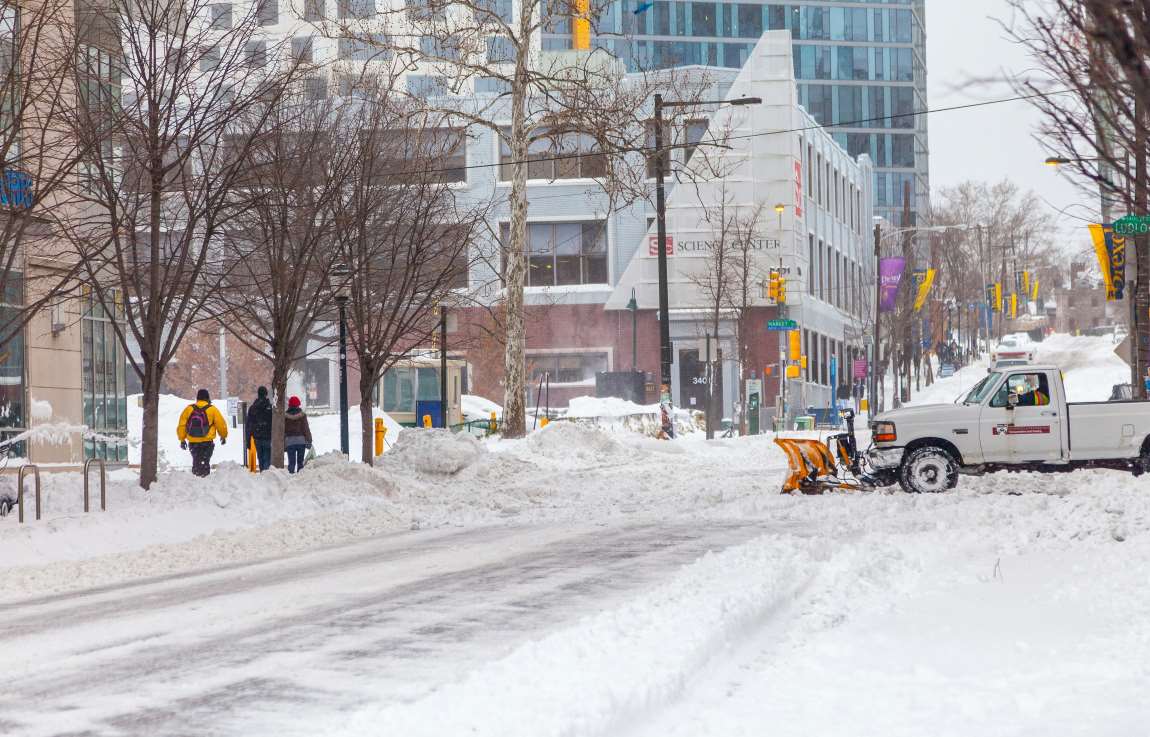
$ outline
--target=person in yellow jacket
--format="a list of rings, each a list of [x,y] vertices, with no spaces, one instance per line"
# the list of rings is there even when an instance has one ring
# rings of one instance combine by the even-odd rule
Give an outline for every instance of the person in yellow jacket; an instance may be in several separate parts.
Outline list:
[[[206,477],[210,472],[210,460],[215,448],[214,439],[219,436],[221,446],[227,442],[228,426],[222,414],[212,405],[208,390],[200,389],[197,393],[196,402],[186,407],[181,416],[176,429],[182,449],[190,450],[192,457],[192,471],[195,476]]]

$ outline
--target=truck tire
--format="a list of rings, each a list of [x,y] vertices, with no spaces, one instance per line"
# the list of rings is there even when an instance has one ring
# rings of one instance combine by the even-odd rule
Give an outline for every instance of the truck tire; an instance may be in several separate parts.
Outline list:
[[[899,468],[899,482],[903,490],[909,493],[939,493],[955,488],[958,481],[958,466],[953,457],[944,449],[933,446],[926,446],[914,450],[907,454]]]

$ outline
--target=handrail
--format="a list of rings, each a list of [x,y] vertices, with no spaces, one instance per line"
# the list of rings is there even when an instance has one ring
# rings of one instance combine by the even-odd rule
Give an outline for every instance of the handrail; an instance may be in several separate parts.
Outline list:
[[[25,464],[20,467],[18,474],[18,504],[19,508],[18,521],[21,525],[24,521],[24,481],[26,472],[31,469],[34,475],[35,489],[36,519],[41,520],[41,487],[40,476],[38,468],[35,464]]]
[[[99,464],[100,476],[100,496],[101,510],[106,512],[106,464],[102,459],[96,458],[91,458],[86,461],[83,468],[83,491],[84,513],[89,512],[89,471],[92,464],[95,463]]]

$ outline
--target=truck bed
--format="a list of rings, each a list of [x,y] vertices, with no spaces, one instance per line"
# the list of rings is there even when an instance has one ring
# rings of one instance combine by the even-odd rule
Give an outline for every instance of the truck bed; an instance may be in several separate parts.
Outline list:
[[[1071,460],[1092,460],[1135,457],[1140,454],[1143,442],[1150,436],[1150,400],[1128,400],[1124,401],[1068,403],[1067,407],[1070,455]]]

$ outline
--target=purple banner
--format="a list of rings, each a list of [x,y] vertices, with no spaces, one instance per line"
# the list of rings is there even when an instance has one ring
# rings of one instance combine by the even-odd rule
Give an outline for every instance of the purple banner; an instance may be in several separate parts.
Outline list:
[[[880,311],[885,312],[895,311],[899,285],[905,268],[905,259],[901,257],[880,258],[879,265],[880,293]]]

